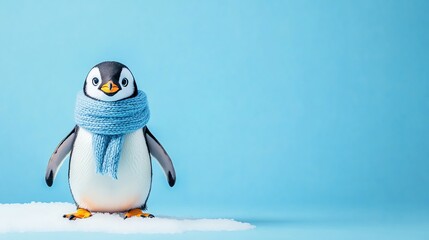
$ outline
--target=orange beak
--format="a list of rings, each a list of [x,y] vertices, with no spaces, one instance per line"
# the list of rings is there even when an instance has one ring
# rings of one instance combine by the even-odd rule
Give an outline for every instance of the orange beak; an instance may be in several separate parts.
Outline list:
[[[120,90],[119,89],[119,88],[115,83],[114,84],[112,80],[109,80],[108,82],[103,85],[102,85],[101,89],[104,93],[109,94],[115,93]]]

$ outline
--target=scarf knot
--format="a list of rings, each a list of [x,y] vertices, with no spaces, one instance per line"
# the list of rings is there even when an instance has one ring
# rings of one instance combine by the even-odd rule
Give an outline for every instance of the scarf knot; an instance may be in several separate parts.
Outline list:
[[[146,94],[142,91],[138,91],[137,96],[122,100],[112,102],[96,100],[88,97],[82,92],[78,92],[75,110],[75,121],[78,126],[83,128],[92,133],[93,137],[92,141],[96,163],[97,172],[103,174],[108,174],[117,180],[117,172],[123,144],[124,135],[135,131],[144,127],[148,122],[150,115]]]

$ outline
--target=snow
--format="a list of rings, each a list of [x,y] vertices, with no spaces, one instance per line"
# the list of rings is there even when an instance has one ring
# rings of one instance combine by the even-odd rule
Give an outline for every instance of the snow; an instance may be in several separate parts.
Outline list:
[[[0,218],[0,233],[25,232],[93,232],[116,233],[181,233],[189,231],[234,231],[251,229],[255,227],[248,223],[239,222],[231,219],[179,219],[167,217],[141,218],[136,217],[124,220],[118,214],[98,213],[94,213],[92,217],[85,219],[79,219],[75,221],[71,221],[62,217],[66,213],[74,212],[76,209],[75,205],[70,203],[37,203],[33,202],[25,204],[0,204],[0,212],[3,214]]]

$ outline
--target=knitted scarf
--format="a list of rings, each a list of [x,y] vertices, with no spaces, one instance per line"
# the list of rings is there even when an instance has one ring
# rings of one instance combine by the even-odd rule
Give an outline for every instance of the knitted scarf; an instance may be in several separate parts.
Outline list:
[[[78,126],[87,130],[93,134],[93,139],[92,139],[97,172],[103,174],[108,174],[115,179],[117,179],[117,173],[123,142],[124,135],[144,127],[148,121],[150,115],[146,95],[143,91],[138,91],[138,96],[122,100],[112,102],[96,100],[88,97],[82,92],[78,92],[75,110],[75,121]]]

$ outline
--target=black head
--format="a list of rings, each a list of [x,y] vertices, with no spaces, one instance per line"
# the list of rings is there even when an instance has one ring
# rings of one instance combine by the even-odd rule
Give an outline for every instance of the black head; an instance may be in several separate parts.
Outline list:
[[[86,78],[83,89],[86,96],[90,97],[94,99],[105,101],[115,101],[122,100],[128,98],[137,96],[137,86],[135,82],[134,78],[130,70],[126,66],[121,63],[112,61],[107,61],[98,64],[91,69]]]

